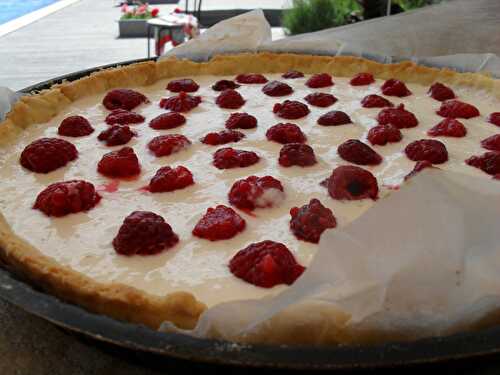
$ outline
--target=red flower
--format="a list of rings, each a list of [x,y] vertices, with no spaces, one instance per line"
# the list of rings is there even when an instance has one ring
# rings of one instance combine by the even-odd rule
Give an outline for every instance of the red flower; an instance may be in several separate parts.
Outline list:
[[[151,11],[151,15],[152,17],[156,17],[159,13],[159,9],[157,8],[153,8]]]
[[[181,9],[177,7],[177,8],[174,9],[174,13],[180,13],[183,11]]]

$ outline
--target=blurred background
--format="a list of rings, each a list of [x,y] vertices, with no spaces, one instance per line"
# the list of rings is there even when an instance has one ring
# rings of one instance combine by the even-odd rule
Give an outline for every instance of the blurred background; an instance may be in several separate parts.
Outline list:
[[[234,1],[214,0],[151,0],[147,2],[137,1],[89,0],[0,0],[0,65],[0,86],[6,86],[16,90],[56,76],[91,67],[122,61],[160,55],[177,45],[204,32],[208,28],[221,21],[257,8],[262,9],[272,28],[272,36],[274,40],[294,35],[338,27],[392,14],[398,14],[442,2],[443,0],[243,0]]]

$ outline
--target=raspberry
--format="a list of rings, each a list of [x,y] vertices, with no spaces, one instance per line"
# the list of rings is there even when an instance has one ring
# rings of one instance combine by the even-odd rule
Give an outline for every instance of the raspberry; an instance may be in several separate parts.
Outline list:
[[[88,135],[95,131],[86,118],[82,116],[69,116],[62,121],[58,129],[58,134],[64,136],[75,137],[79,137]]]
[[[146,96],[136,91],[128,89],[113,89],[106,94],[102,102],[106,109],[110,110],[121,109],[127,110],[131,110],[143,103],[148,103],[149,101]]]
[[[118,254],[125,255],[151,255],[159,253],[174,246],[179,240],[178,236],[174,233],[170,225],[160,216],[152,212],[144,211],[135,211],[126,217],[121,226],[117,235],[113,240],[113,247]]]
[[[383,94],[388,96],[392,96],[403,97],[408,96],[412,94],[411,92],[402,81],[395,79],[390,79],[386,81],[385,81],[381,88]]]
[[[20,164],[27,169],[37,173],[47,173],[64,166],[70,161],[75,160],[78,156],[78,152],[75,146],[71,142],[56,138],[41,138],[27,145],[20,156]]]
[[[447,100],[441,104],[440,108],[436,113],[442,117],[451,118],[462,118],[467,119],[475,117],[480,115],[479,110],[475,106],[462,102],[458,100]]]
[[[500,151],[500,134],[496,134],[496,135],[491,136],[481,141],[481,146],[486,149],[493,151]]]
[[[318,118],[317,122],[319,125],[326,126],[336,126],[353,123],[352,122],[350,118],[345,112],[339,111],[331,111],[324,114]]]
[[[173,80],[169,82],[166,88],[167,90],[178,93],[181,92],[196,92],[199,88],[199,86],[194,80],[190,79],[176,79],[178,80]]]
[[[467,134],[467,130],[463,124],[457,120],[452,118],[446,118],[430,129],[428,130],[427,134],[430,136],[440,136],[459,137],[463,137]]]
[[[338,148],[337,151],[340,157],[345,160],[355,164],[364,165],[379,165],[382,161],[382,157],[375,151],[369,146],[359,141],[360,140],[350,139],[341,144]]]
[[[122,109],[115,109],[105,118],[105,122],[110,125],[119,124],[123,125],[141,123],[145,121],[145,118],[141,115],[137,114],[137,113]]]
[[[263,86],[262,91],[265,94],[272,97],[285,96],[291,94],[293,91],[292,87],[285,83],[278,81],[272,81],[267,83],[267,84]]]
[[[443,84],[437,82],[430,86],[428,93],[429,95],[436,100],[441,101],[450,100],[448,99],[453,99],[456,97],[452,89],[448,87]]]
[[[223,91],[227,89],[235,89],[239,87],[240,87],[240,85],[230,80],[218,80],[212,87],[212,89],[215,91]]]
[[[245,101],[243,97],[236,91],[232,89],[228,89],[223,91],[222,91],[216,99],[216,103],[219,107],[223,108],[232,109],[237,109],[244,105]]]
[[[166,129],[170,129],[178,127],[182,125],[186,122],[186,118],[181,114],[177,112],[170,112],[161,114],[153,119],[149,122],[149,126],[154,129],[161,130]]]
[[[422,161],[426,160],[434,164],[440,164],[446,162],[448,159],[448,154],[447,150],[445,146],[442,142],[436,140],[426,139],[422,139],[413,142],[407,145],[405,149],[405,153],[410,160],[417,161]]]
[[[96,191],[93,184],[82,180],[72,180],[52,184],[39,193],[33,208],[38,209],[48,216],[52,216],[61,217],[72,213],[76,213],[89,210],[95,206],[100,201],[101,197]]]
[[[375,80],[373,74],[369,73],[359,73],[353,77],[350,81],[351,86],[359,86],[368,85],[375,82]]]
[[[283,144],[292,143],[303,143],[306,141],[306,137],[299,127],[297,125],[290,123],[280,123],[273,126],[267,130],[266,135],[268,140]]]
[[[139,174],[141,170],[138,159],[132,148],[128,147],[124,147],[119,150],[107,153],[101,159],[98,164],[98,172],[109,177],[131,177]]]
[[[131,130],[129,126],[125,125],[124,126],[120,125],[113,125],[99,134],[98,140],[105,141],[107,146],[114,146],[126,144],[130,141],[132,137],[137,136],[135,132]]]
[[[338,99],[334,96],[330,94],[324,93],[312,93],[303,98],[305,99],[304,100],[311,105],[317,106],[320,107],[327,107],[333,105]]]
[[[379,112],[377,116],[377,120],[381,125],[390,124],[395,126],[399,129],[416,127],[418,125],[418,121],[414,114],[410,112],[405,109],[403,104],[399,104],[396,108],[387,108],[383,109]]]
[[[180,151],[184,148],[188,147],[191,143],[188,138],[183,135],[177,134],[168,134],[155,137],[147,145],[150,151],[151,151],[158,157],[167,156]]]
[[[321,88],[331,86],[335,85],[334,84],[331,75],[327,73],[318,73],[320,74],[315,74],[310,77],[306,82],[305,85],[311,88]]]
[[[418,161],[415,165],[414,169],[404,177],[405,181],[414,176],[424,169],[431,167],[433,167],[432,163],[426,160],[422,160],[424,161]]]
[[[255,176],[250,176],[245,179],[239,180],[234,183],[228,195],[231,204],[243,210],[252,210],[258,207],[261,208],[277,206],[284,200],[284,190],[280,181],[270,176],[259,177]]]
[[[148,188],[148,190],[154,193],[161,192],[168,192],[181,189],[194,184],[193,175],[186,167],[180,166],[173,168],[166,166],[161,168],[156,172],[155,176],[151,178]]]
[[[196,225],[192,232],[195,236],[212,241],[223,240],[232,238],[245,229],[246,221],[231,208],[223,205],[219,205],[215,208],[208,208],[205,214]]]
[[[500,126],[500,112],[494,112],[490,114],[487,119],[488,122],[493,124],[497,126]]]
[[[361,101],[362,107],[367,108],[375,108],[392,107],[395,105],[394,104],[388,100],[380,96],[375,94],[371,94],[364,97]]]
[[[240,83],[249,84],[260,84],[267,83],[268,81],[266,77],[265,77],[261,74],[240,74],[236,76],[236,81]]]
[[[246,136],[242,132],[231,130],[224,130],[217,133],[213,132],[209,133],[202,138],[200,142],[211,145],[218,145],[225,144],[233,142],[237,142]]]
[[[402,133],[398,128],[391,124],[387,124],[383,125],[379,125],[374,127],[369,130],[367,137],[372,145],[386,145],[389,141],[390,143],[399,142],[402,138]]]
[[[290,229],[297,238],[309,242],[318,243],[321,235],[326,229],[336,227],[337,223],[332,211],[321,204],[321,202],[317,199],[311,199],[309,204],[302,206],[301,208],[293,207],[290,211],[291,218],[290,223]]]
[[[225,126],[228,129],[234,129],[238,128],[243,129],[249,129],[257,127],[257,119],[253,116],[247,113],[241,112],[243,113],[232,113],[226,121]]]
[[[234,149],[229,147],[227,148],[222,148],[216,151],[213,156],[213,164],[219,169],[227,169],[241,167],[246,167],[258,163],[260,157],[254,152]]]
[[[329,194],[333,199],[344,200],[359,200],[369,198],[376,200],[378,196],[378,187],[377,180],[372,173],[362,168],[355,166],[340,166],[335,168],[327,181],[327,185]]]
[[[466,160],[465,159],[466,164],[480,169],[486,173],[494,176],[500,174],[500,152],[494,151],[486,152],[480,156],[473,156]]]
[[[291,285],[304,272],[305,268],[297,263],[293,255],[285,245],[269,240],[251,244],[237,253],[231,260],[229,264],[230,271],[237,277],[244,280],[253,285],[266,288],[270,288],[276,285],[281,284]]]
[[[313,149],[309,145],[298,143],[288,143],[283,146],[280,151],[279,159],[279,163],[281,166],[288,167],[295,165],[304,167],[307,166],[311,166],[317,163],[315,155]]]
[[[286,100],[282,103],[276,103],[273,108],[273,112],[278,116],[287,119],[298,119],[306,116],[310,112],[306,104],[296,101]]]
[[[201,96],[193,96],[188,94],[184,92],[180,92],[177,96],[173,96],[168,98],[161,99],[159,104],[161,108],[168,109],[175,112],[187,112],[198,106],[201,102]]]
[[[287,72],[282,75],[282,78],[287,79],[293,79],[305,77],[303,73],[299,71],[292,70]]]

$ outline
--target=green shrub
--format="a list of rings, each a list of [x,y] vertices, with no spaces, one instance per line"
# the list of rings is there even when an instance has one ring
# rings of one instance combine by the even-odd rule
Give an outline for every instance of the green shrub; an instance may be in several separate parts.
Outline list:
[[[373,13],[377,16],[385,15],[387,4],[386,0],[299,0],[293,0],[293,4],[292,8],[284,10],[282,20],[282,24],[287,34],[298,34],[317,31],[349,23],[349,17],[354,13],[359,14],[365,12],[365,18],[373,18]],[[442,2],[444,0],[392,0],[393,5],[399,6],[404,11],[413,9]]]
[[[316,31],[341,25],[348,23],[348,17],[354,11],[359,11],[360,7],[355,0],[293,0],[293,7],[284,11],[282,20],[282,24],[288,34],[298,34]]]

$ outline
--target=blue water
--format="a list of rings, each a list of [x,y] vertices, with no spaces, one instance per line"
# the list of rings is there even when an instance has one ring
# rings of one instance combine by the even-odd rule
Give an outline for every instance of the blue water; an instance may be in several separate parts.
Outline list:
[[[29,13],[44,7],[53,3],[57,2],[59,0],[0,0],[0,24],[2,24]]]

